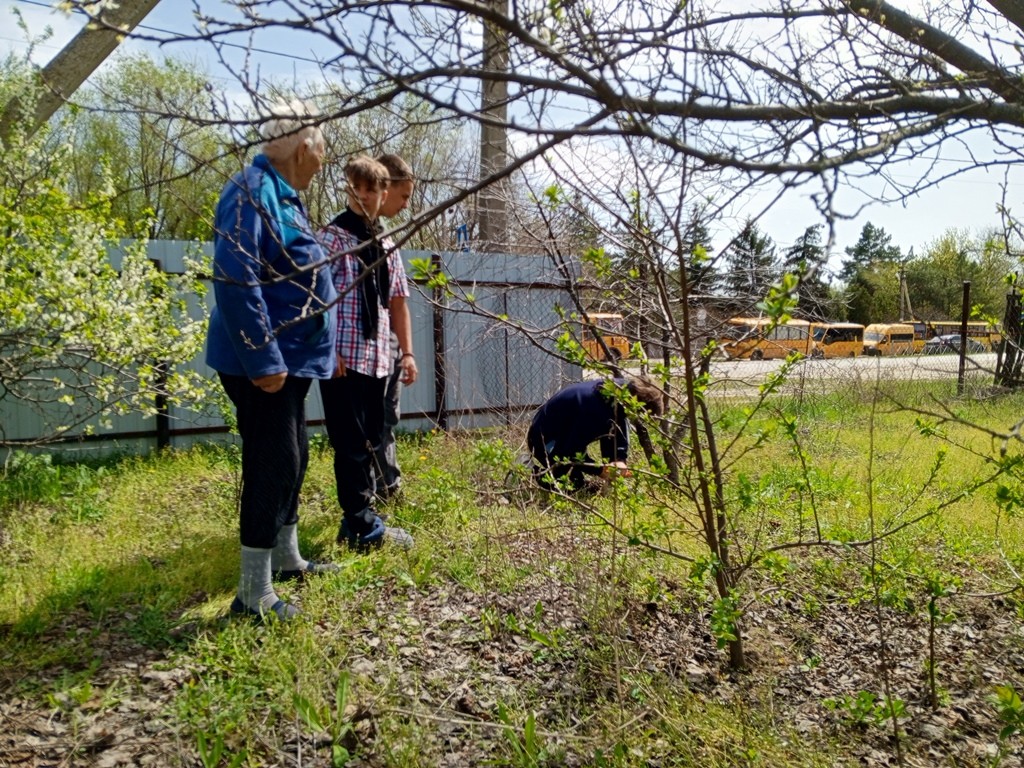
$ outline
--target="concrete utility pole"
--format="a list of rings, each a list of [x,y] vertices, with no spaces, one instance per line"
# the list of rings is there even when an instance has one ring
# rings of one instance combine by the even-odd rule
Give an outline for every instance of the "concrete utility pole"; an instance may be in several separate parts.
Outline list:
[[[899,282],[899,288],[900,310],[899,319],[901,322],[915,320],[907,285],[905,270],[905,263],[901,264],[898,272]],[[911,247],[906,260],[908,262],[913,259],[913,247]]]
[[[157,4],[160,0],[121,0],[121,2],[105,4],[99,12],[38,74],[42,89],[32,115],[24,114],[19,100],[15,99],[4,106],[0,121],[0,140],[6,143],[13,128],[19,120],[24,122],[27,136],[34,134],[100,65]]]
[[[505,167],[508,161],[507,134],[507,111],[508,85],[503,76],[508,72],[509,58],[507,34],[492,24],[484,22],[482,71],[496,73],[497,78],[481,78],[480,175],[482,179]],[[489,252],[503,250],[507,244],[508,211],[507,184],[503,181],[492,185],[478,194],[478,251]],[[486,4],[495,12],[508,16],[508,0],[486,0]]]

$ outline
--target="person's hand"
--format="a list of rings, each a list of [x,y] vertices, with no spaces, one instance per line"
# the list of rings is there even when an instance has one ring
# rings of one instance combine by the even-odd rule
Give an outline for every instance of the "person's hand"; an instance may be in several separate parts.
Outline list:
[[[253,385],[266,393],[271,394],[280,391],[283,387],[288,375],[286,371],[275,374],[272,374],[254,379],[252,381]]]
[[[346,377],[347,369],[344,360],[339,353],[336,357],[337,362],[336,367],[333,378]]]
[[[414,356],[410,353],[405,353],[400,359],[399,364],[401,371],[400,380],[403,385],[412,385],[418,378],[418,367]]]
[[[625,477],[630,477],[633,475],[624,461],[617,461],[604,466],[601,473],[603,479],[610,479],[618,476]]]

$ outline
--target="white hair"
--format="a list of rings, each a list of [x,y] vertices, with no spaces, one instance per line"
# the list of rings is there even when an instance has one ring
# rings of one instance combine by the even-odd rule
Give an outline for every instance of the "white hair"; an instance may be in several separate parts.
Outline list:
[[[259,131],[264,141],[263,153],[272,159],[281,159],[292,156],[301,145],[312,147],[323,141],[322,134],[317,124],[320,114],[312,105],[302,100],[295,98],[285,102],[277,102],[270,107],[270,115],[262,122]]]

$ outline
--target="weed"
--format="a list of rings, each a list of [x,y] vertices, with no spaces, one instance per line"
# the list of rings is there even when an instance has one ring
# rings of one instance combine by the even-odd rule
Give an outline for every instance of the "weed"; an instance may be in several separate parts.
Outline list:
[[[619,742],[612,747],[610,753],[606,753],[600,748],[595,751],[593,764],[595,768],[619,768],[628,764],[629,750],[626,744]]]
[[[623,675],[622,681],[627,688],[627,694],[630,700],[640,705],[644,705],[647,701],[649,697],[648,692],[651,688],[651,679],[649,674],[640,673]]]
[[[742,614],[737,594],[733,590],[728,597],[718,598],[713,603],[711,619],[711,632],[715,639],[718,648],[724,648],[728,643],[736,640],[738,636],[737,623]]]
[[[173,623],[168,617],[164,610],[157,606],[145,605],[132,618],[127,627],[127,634],[141,644],[151,648],[161,648],[172,644],[171,633]]]
[[[780,585],[784,584],[792,568],[789,558],[777,552],[769,552],[762,556],[761,560],[761,564],[766,574],[775,584]]]
[[[33,501],[43,501],[59,497],[61,490],[60,473],[49,454],[38,454],[16,451],[9,457],[0,482],[0,509]]]
[[[222,768],[222,757],[226,757],[226,747],[222,734],[210,734],[201,730],[197,735],[197,750],[204,768]],[[229,768],[238,768],[245,760],[248,754],[244,748],[230,757],[227,764]]]
[[[331,768],[342,768],[352,757],[350,750],[354,742],[354,728],[345,715],[349,694],[349,676],[347,671],[340,671],[336,685],[333,710],[327,706],[317,707],[307,698],[296,691],[293,695],[293,704],[296,711],[305,723],[316,732],[328,732],[331,740]]]
[[[88,679],[71,685],[59,681],[56,690],[46,695],[47,704],[54,710],[71,711],[86,704],[93,697],[93,688]]]
[[[715,565],[714,559],[710,557],[701,557],[694,560],[691,566],[688,574],[686,583],[688,591],[695,597],[703,597],[707,592],[709,580],[713,573]]]
[[[1024,704],[1016,690],[1010,685],[1001,685],[995,687],[995,693],[991,700],[996,707],[999,719],[1004,725],[999,734],[999,740],[1004,741],[1017,734],[1024,732]]]
[[[800,613],[808,618],[815,618],[819,616],[823,609],[823,604],[815,595],[810,592],[806,592],[801,596],[800,607]]]
[[[997,751],[993,758],[991,765],[995,768],[1000,765],[1009,751],[1009,740],[1014,736],[1024,732],[1024,703],[1015,689],[1008,685],[996,686],[994,695],[989,699],[996,708],[999,721],[1004,724],[998,735]]]
[[[309,435],[309,446],[310,454],[315,456],[321,458],[333,455],[333,450],[331,446],[329,438],[325,432],[317,432]]]
[[[905,702],[899,699],[893,698],[878,697],[875,693],[867,691],[860,691],[854,697],[847,694],[837,698],[828,698],[823,701],[823,705],[828,709],[842,713],[844,724],[851,727],[883,726],[888,720],[897,720],[905,714],[906,709]]]
[[[487,439],[475,442],[474,457],[478,463],[495,470],[508,470],[516,462],[516,453],[503,441],[499,439]]]
[[[502,630],[502,626],[497,609],[493,606],[488,605],[483,607],[480,614],[480,624],[485,638],[489,639],[493,639],[499,636]]]
[[[467,508],[462,499],[456,479],[445,469],[432,467],[423,472],[425,481],[421,496],[410,504],[418,513],[417,522],[422,523],[429,521],[450,520],[461,526],[467,522]]]
[[[0,480],[0,511],[12,506],[27,503],[54,503],[57,508],[52,517],[51,522],[66,520],[77,523],[94,522],[103,519],[105,512],[103,507],[95,498],[95,491],[108,473],[106,463],[94,466],[84,463],[57,464],[49,454],[35,454],[15,451],[9,459]]]
[[[681,602],[682,596],[674,592],[675,582],[670,582],[658,575],[641,571],[632,576],[632,582],[635,588],[635,593],[640,601],[651,606],[662,606],[670,610]]]
[[[800,667],[801,671],[807,672],[817,668],[822,662],[822,658],[816,654],[806,657]]]
[[[510,760],[500,764],[524,768],[541,768],[562,765],[563,755],[560,750],[549,750],[543,743],[537,731],[535,714],[530,711],[521,727],[514,720],[512,715],[503,702],[497,702],[497,719],[503,726],[502,730],[509,753]]]

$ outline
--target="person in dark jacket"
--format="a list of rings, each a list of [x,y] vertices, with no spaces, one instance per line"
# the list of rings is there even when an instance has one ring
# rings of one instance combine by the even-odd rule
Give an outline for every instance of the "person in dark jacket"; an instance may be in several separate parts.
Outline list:
[[[628,379],[592,380],[572,384],[559,391],[542,405],[534,416],[527,438],[528,446],[536,464],[535,477],[542,486],[550,486],[553,480],[561,481],[574,490],[583,489],[588,475],[608,476],[613,470],[626,471],[628,454],[628,422],[626,410],[616,393],[616,388],[629,393],[653,414],[660,415],[663,407],[661,390],[645,378]],[[601,459],[596,461],[588,455],[588,448],[594,442],[599,442]]]

